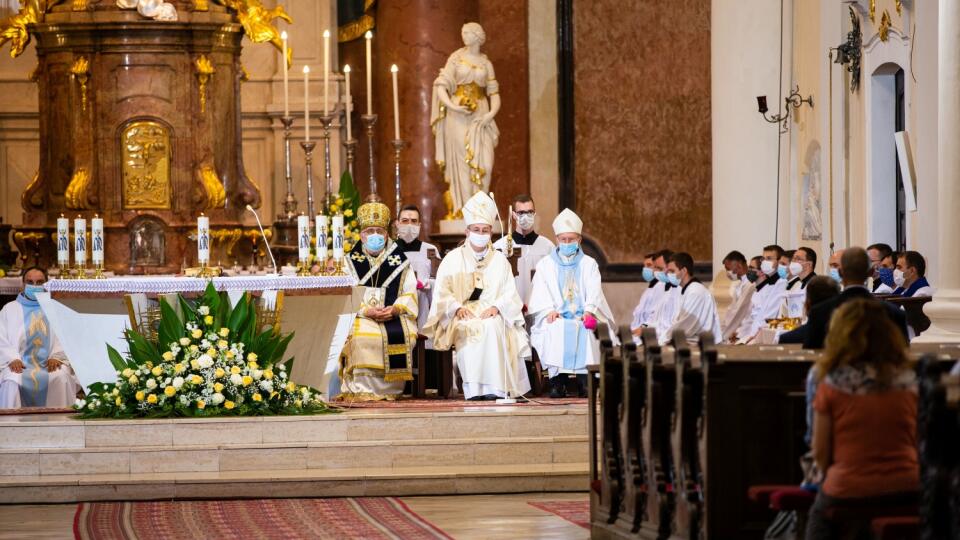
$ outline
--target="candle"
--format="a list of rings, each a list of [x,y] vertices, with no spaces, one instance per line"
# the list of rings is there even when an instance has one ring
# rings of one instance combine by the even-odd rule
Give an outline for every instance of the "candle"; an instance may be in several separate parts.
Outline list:
[[[69,254],[70,250],[69,231],[69,220],[62,215],[57,220],[57,257],[58,265],[65,269],[69,266]]]
[[[329,115],[329,83],[330,61],[330,48],[329,44],[330,38],[330,33],[328,29],[323,32],[323,45],[324,57],[323,74],[324,96],[324,116]]]
[[[390,69],[392,77],[393,103],[394,123],[395,140],[400,140],[399,114],[398,93],[397,83],[398,75],[398,68],[396,64],[393,64]]]
[[[91,221],[91,235],[92,243],[91,247],[92,259],[93,264],[102,266],[104,262],[104,223],[102,218],[95,216]]]
[[[309,76],[310,70],[309,66],[303,66],[304,82],[304,106],[305,128],[305,141],[310,142],[310,137],[309,94]]]
[[[75,261],[78,266],[84,266],[86,262],[86,220],[78,216],[74,221],[74,228],[75,240],[74,245],[75,257]]]
[[[328,221],[327,216],[318,213],[315,217],[317,246],[317,257],[321,264],[327,260],[327,235]]]
[[[197,221],[197,236],[198,258],[198,263],[205,266],[209,263],[210,257],[210,228],[209,217],[207,217],[201,213]]]
[[[284,98],[284,117],[290,117],[289,108],[289,91],[288,68],[287,58],[288,52],[288,35],[285,31],[281,33],[282,47],[283,80]]]
[[[367,115],[372,115],[372,41],[373,35],[371,31],[367,31],[365,34],[366,52],[366,88],[367,110]]]
[[[310,251],[310,230],[309,217],[304,214],[299,215],[297,220],[298,228],[298,253],[300,261],[305,261],[309,259]]]
[[[333,259],[339,262],[344,258],[343,217],[342,215],[337,215],[332,217],[333,252]]]
[[[352,140],[352,125],[351,121],[352,103],[352,99],[350,89],[350,77],[351,69],[349,65],[345,65],[343,69],[345,78],[345,108],[347,140]]]

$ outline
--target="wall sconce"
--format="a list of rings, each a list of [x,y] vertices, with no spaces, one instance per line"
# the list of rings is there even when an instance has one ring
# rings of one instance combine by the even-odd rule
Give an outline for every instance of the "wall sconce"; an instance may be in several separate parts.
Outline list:
[[[861,60],[862,36],[859,19],[856,15],[852,6],[849,9],[851,24],[851,29],[848,33],[846,42],[842,43],[835,49],[830,49],[836,51],[836,57],[833,59],[834,63],[847,66],[847,71],[851,73],[850,90],[852,93],[857,91],[859,87],[861,66]]]
[[[776,114],[772,116],[768,116],[769,109],[767,105],[767,100],[766,96],[757,96],[758,110],[768,123],[781,123],[781,133],[786,133],[788,130],[791,106],[794,110],[806,103],[813,109],[813,99],[811,95],[806,98],[802,97],[799,92],[799,86],[785,99],[785,112]]]

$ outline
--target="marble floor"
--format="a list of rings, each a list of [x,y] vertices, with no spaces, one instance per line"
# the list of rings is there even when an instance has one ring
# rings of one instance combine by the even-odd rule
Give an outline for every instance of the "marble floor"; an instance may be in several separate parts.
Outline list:
[[[457,540],[539,539],[550,540],[589,539],[589,531],[526,503],[549,500],[587,500],[587,493],[531,493],[524,494],[402,497],[403,501],[416,512]],[[0,540],[59,540],[73,537],[72,528],[76,504],[58,504],[54,505],[0,505]]]

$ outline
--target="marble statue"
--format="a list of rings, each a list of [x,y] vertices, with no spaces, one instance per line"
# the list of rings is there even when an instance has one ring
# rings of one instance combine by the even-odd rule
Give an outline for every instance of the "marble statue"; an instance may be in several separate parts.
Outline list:
[[[820,149],[818,145],[809,149],[806,164],[808,171],[803,177],[803,216],[802,240],[820,240],[822,236],[822,213],[820,167]]]
[[[498,143],[499,131],[494,120],[501,106],[498,83],[495,77],[493,65],[480,49],[486,39],[485,32],[479,24],[470,22],[464,25],[461,33],[464,46],[451,54],[434,82],[431,113],[431,125],[435,140],[435,159],[449,188],[444,196],[448,212],[446,219],[461,219],[463,205],[478,191],[489,192],[495,149]]]
[[[117,6],[123,9],[132,9],[136,8],[139,14],[145,17],[162,21],[176,21],[178,18],[177,12],[173,4],[160,0],[117,0]]]

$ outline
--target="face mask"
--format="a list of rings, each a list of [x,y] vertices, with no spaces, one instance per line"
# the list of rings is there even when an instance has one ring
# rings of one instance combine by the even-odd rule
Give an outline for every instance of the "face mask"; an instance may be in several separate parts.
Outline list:
[[[893,281],[897,287],[902,287],[905,281],[905,277],[903,272],[898,269],[893,269]]]
[[[761,261],[761,272],[768,276],[772,276],[777,270],[772,261],[766,260]]]
[[[27,284],[24,289],[24,295],[27,299],[32,300],[36,300],[36,294],[45,291],[44,287],[41,285],[37,285]]]
[[[791,262],[788,268],[791,275],[796,276],[800,276],[803,270],[803,266],[802,263],[796,262]]]
[[[680,280],[678,276],[674,273],[668,273],[666,276],[670,284],[676,287],[680,285]]]
[[[374,252],[378,252],[384,248],[385,244],[385,239],[384,235],[378,234],[369,234],[364,244],[364,245],[368,251]]]
[[[746,274],[746,276],[747,280],[751,283],[755,283],[758,279],[758,274],[756,270],[748,270]]]
[[[567,243],[559,244],[559,248],[560,254],[566,257],[570,257],[577,253],[579,247],[578,243],[574,242],[575,243]]]
[[[780,278],[784,279],[788,278],[788,266],[784,265],[778,265],[777,270],[777,272]]]
[[[829,272],[829,276],[835,281],[838,283],[841,283],[841,276],[839,272],[839,269],[835,268],[830,268]]]
[[[642,270],[642,279],[646,282],[652,282],[655,278],[653,269],[645,266]]]
[[[488,245],[490,241],[490,234],[481,234],[473,232],[470,232],[468,236],[469,242],[474,246],[478,248],[484,247]]]
[[[734,271],[726,271],[726,274],[729,280],[734,281],[739,281],[739,279],[737,275]]]
[[[667,283],[667,279],[666,274],[664,271],[659,271],[659,270],[654,272],[654,275],[655,279],[663,283]]]
[[[518,216],[517,217],[517,223],[520,229],[524,231],[531,231],[534,227],[535,215],[527,214],[523,214]]]
[[[882,268],[878,268],[878,276],[881,282],[886,285],[892,287],[895,285],[894,269],[886,268],[880,267]]]
[[[398,237],[405,242],[412,242],[419,236],[420,230],[420,225],[402,224],[398,226]]]

